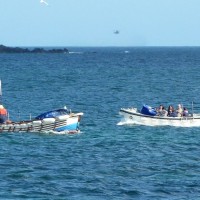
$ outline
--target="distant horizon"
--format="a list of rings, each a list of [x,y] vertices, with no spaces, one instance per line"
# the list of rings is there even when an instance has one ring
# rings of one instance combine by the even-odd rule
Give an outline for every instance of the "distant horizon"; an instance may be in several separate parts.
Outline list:
[[[178,46],[179,45],[175,46],[166,46],[168,45],[164,46],[49,46],[51,45],[47,46],[42,46],[40,45],[36,46],[38,45],[34,46],[36,45],[30,46],[18,46],[12,45],[14,46],[1,44],[0,45],[2,45],[6,47],[17,48],[15,47],[24,48],[138,48],[142,47],[142,48],[146,47],[149,48],[175,48],[188,47],[188,48],[192,47],[192,48],[196,47],[200,47],[200,45],[198,46],[186,46],[182,45]]]

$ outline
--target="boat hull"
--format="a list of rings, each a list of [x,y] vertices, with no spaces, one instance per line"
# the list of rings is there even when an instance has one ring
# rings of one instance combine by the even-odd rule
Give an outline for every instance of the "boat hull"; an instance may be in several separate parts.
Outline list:
[[[79,126],[81,118],[81,115],[82,117],[83,113],[76,113],[78,114],[73,114],[60,116],[55,118],[46,118],[42,120],[23,121],[19,122],[10,123],[4,124],[0,124],[0,132],[47,132],[51,131],[58,132],[63,132],[74,133],[79,132]]]
[[[138,110],[134,108],[131,109],[120,109],[120,113],[118,114],[122,115],[122,119],[118,124],[118,125],[129,124],[133,124],[149,126],[166,126],[185,127],[200,127],[200,117],[199,115],[195,115],[188,117],[166,117],[152,116],[144,115],[136,111]]]

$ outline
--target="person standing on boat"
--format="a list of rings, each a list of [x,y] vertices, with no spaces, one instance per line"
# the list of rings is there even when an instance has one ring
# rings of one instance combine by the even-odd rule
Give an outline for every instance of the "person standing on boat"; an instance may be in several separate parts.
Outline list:
[[[7,120],[7,111],[2,104],[1,106],[0,104],[0,123],[5,123]]]

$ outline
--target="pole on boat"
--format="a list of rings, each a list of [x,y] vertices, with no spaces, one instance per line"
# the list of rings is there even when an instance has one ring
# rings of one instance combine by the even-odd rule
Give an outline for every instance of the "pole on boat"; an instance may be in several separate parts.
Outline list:
[[[193,100],[192,102],[192,115],[194,119],[194,111]]]
[[[21,115],[20,110],[18,110],[18,119],[20,122]]]

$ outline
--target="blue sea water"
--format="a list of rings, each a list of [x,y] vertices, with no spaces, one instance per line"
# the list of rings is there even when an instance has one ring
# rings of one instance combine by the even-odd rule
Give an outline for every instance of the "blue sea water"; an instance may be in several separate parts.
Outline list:
[[[80,125],[81,133],[73,135],[19,133],[6,133],[0,134],[0,199],[78,199],[82,200],[105,199],[187,199],[200,199],[200,128],[151,127],[139,126],[135,125],[129,126],[116,126],[120,119],[118,112],[121,107],[136,107],[141,108],[144,103],[153,106],[157,106],[162,103],[167,107],[170,103],[175,106],[180,103],[191,110],[194,102],[194,112],[200,112],[199,98],[200,86],[200,48],[196,47],[179,48],[139,47],[137,48],[69,48],[71,53],[67,54],[0,54],[0,77],[2,81],[4,106],[9,110],[11,120],[28,119],[49,110],[66,106],[76,112],[83,112],[84,114]]]

